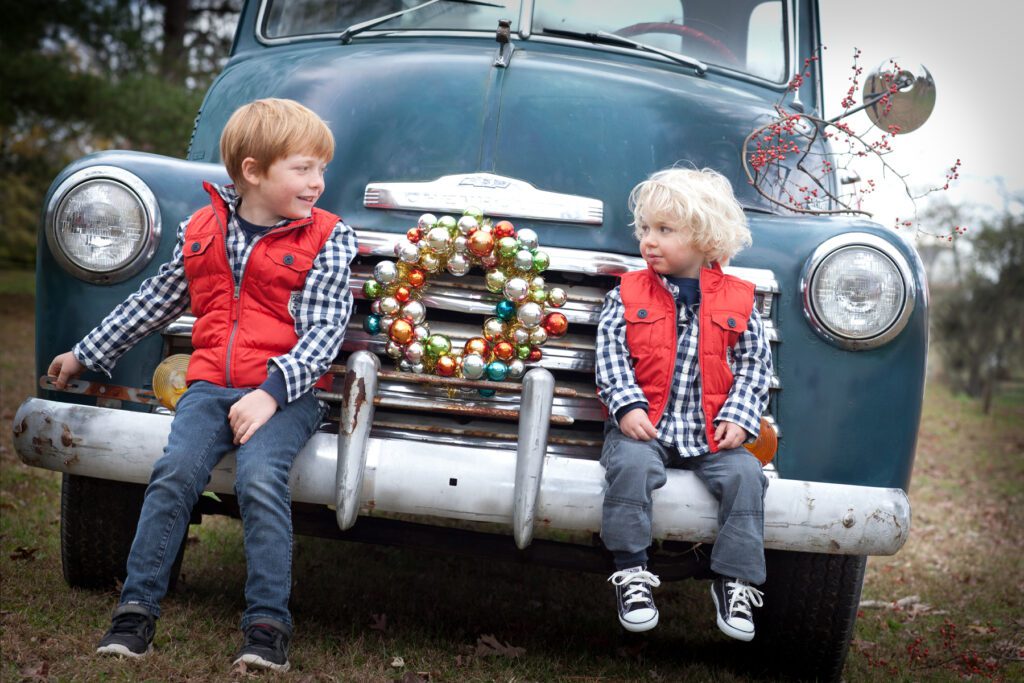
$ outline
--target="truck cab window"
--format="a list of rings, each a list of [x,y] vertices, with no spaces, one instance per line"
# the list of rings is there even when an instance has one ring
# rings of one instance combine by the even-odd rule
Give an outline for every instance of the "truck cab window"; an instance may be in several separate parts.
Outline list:
[[[708,0],[639,0],[627,3],[593,3],[586,0],[536,0],[533,31],[539,33],[548,29],[593,33],[604,31],[631,38],[655,47],[676,52],[708,63],[726,67],[778,82],[785,81],[785,44],[783,26],[783,8],[781,0],[747,0],[725,3]]]
[[[422,4],[423,0],[376,0],[369,2],[324,2],[320,0],[269,0],[265,6],[266,20],[262,31],[266,38],[279,38],[340,32],[354,24],[410,8]],[[374,30],[387,31],[420,30],[495,31],[499,19],[510,19],[515,31],[520,11],[520,0],[494,0],[494,4],[504,6],[497,7],[449,2],[440,2],[381,24]]]

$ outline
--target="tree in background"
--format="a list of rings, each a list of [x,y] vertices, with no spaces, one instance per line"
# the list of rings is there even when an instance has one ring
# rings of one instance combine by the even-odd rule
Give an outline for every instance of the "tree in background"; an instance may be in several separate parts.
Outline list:
[[[107,149],[125,148],[182,157],[204,91],[221,67],[228,54],[242,0],[0,0],[0,87],[4,105],[0,110],[0,266],[27,266],[34,262],[38,218],[47,187],[63,166],[86,153]]]
[[[1024,212],[1007,209],[1001,215],[982,221],[980,229],[960,238],[970,245],[969,253],[961,255],[957,262],[956,277],[948,286],[932,288],[935,298],[933,330],[943,361],[943,368],[954,389],[982,399],[984,411],[988,412],[999,382],[1019,374],[1024,368],[1024,239]]]

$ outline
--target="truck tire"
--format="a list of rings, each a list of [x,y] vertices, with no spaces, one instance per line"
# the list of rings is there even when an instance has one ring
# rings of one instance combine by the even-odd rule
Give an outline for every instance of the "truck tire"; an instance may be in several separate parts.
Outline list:
[[[133,541],[146,487],[143,485],[64,474],[62,480],[61,509],[61,554],[64,578],[70,587],[111,589],[125,579],[127,557]],[[169,589],[173,590],[176,585],[186,544],[182,543],[171,572]]]
[[[764,607],[755,611],[757,638],[762,659],[774,672],[804,680],[839,681],[855,626],[867,557],[779,551],[766,551],[767,579],[764,588]]]

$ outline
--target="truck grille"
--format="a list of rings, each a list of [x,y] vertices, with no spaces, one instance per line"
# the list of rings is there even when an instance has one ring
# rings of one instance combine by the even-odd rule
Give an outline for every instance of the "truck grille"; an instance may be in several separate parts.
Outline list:
[[[570,298],[562,310],[571,325],[563,338],[547,340],[539,364],[554,374],[557,388],[576,394],[554,396],[548,452],[567,457],[599,458],[605,412],[597,398],[594,381],[596,327],[605,293],[617,284],[617,274],[644,267],[643,261],[636,257],[548,247],[552,265],[544,274],[547,283],[565,288]],[[500,415],[515,414],[519,395],[499,393],[486,399],[475,390],[405,381],[401,373],[386,372],[380,377],[373,436],[515,450],[518,425]],[[433,277],[423,299],[428,309],[428,322],[432,332],[448,335],[457,349],[471,337],[480,336],[482,322],[492,315],[499,297],[487,291],[478,272],[459,279],[447,274]],[[350,353],[365,349],[381,357],[382,369],[393,370],[393,361],[385,355],[383,339],[366,334],[361,325],[370,308],[361,287],[372,275],[374,263],[393,256],[393,245],[402,235],[359,230],[359,255],[353,264],[350,284],[356,304],[337,363],[342,366]],[[732,268],[728,271],[755,283],[757,304],[763,317],[775,359],[778,355],[778,335],[773,316],[779,286],[770,270]],[[187,351],[193,319],[184,316],[165,330],[172,352]],[[779,388],[777,377],[773,377],[768,419],[772,418]],[[337,420],[337,397],[326,393],[325,398],[333,404],[332,419]]]

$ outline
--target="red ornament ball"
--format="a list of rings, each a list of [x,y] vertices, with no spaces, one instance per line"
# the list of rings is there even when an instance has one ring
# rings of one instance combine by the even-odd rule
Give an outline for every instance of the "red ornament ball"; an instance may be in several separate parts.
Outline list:
[[[490,349],[490,344],[484,337],[475,337],[468,340],[465,345],[465,354],[475,354],[480,356],[486,358]]]
[[[559,338],[566,333],[568,326],[568,322],[566,316],[560,312],[552,312],[545,316],[542,322],[543,327],[550,337]]]
[[[410,242],[415,243],[419,242],[423,236],[423,231],[418,227],[412,227],[407,232],[407,238]]]
[[[403,318],[399,318],[394,321],[391,326],[389,332],[390,339],[395,342],[403,345],[409,343],[414,338],[414,329],[411,322]]]
[[[515,357],[515,348],[509,341],[500,341],[494,345],[494,353],[496,357],[503,361],[508,361]]]
[[[445,377],[450,377],[455,374],[457,367],[457,362],[451,355],[445,355],[439,357],[436,362],[435,371],[437,375]]]
[[[479,230],[469,236],[468,241],[469,250],[478,257],[483,257],[489,255],[494,245],[494,238],[493,233]]]
[[[492,231],[496,238],[511,237],[515,235],[515,229],[512,223],[506,220],[504,220],[495,224]]]
[[[417,268],[413,268],[408,271],[406,278],[410,286],[417,289],[423,286],[425,282],[425,275],[423,271]]]
[[[404,303],[408,301],[411,295],[410,288],[406,286],[402,285],[397,288],[394,295],[396,299],[400,302]]]
[[[542,357],[542,350],[538,347],[533,347],[527,359],[530,362],[535,362],[539,361]]]

